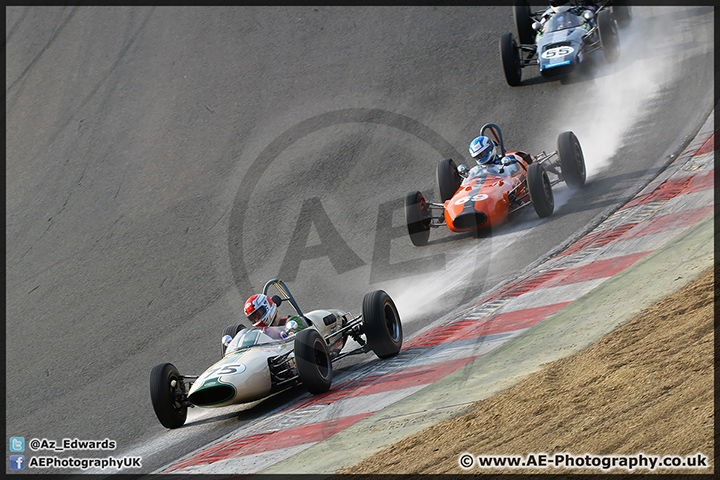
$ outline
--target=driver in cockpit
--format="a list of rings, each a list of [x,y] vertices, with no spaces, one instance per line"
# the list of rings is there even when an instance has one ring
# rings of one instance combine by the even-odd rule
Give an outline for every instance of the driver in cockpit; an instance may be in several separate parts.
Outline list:
[[[567,0],[550,0],[550,6],[543,14],[541,18],[533,27],[541,36],[544,32],[544,27],[547,21],[561,10],[561,8],[570,2]],[[570,11],[573,12],[573,11],[579,15],[585,10],[595,11],[595,2],[591,0],[587,0],[585,1],[579,1],[576,7],[571,6]]]
[[[517,160],[514,156],[510,155],[500,158],[497,152],[497,144],[492,140],[485,136],[479,136],[473,140],[469,146],[469,151],[472,158],[476,161],[477,165],[470,170],[464,165],[459,165],[458,170],[459,174],[464,177],[473,177],[479,174],[488,166],[495,165],[499,166],[498,172],[502,173],[504,167],[513,164],[517,164]]]
[[[301,317],[296,315],[291,315],[285,318],[277,319],[277,307],[271,299],[263,294],[257,294],[252,296],[245,302],[244,309],[246,315],[254,327],[262,328],[264,333],[273,338],[281,339],[298,332],[307,326]],[[279,328],[267,328],[269,327],[281,327]]]

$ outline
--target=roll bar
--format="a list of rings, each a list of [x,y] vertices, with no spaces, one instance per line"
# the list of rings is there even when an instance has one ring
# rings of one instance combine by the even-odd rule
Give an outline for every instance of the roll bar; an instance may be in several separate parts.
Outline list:
[[[280,294],[280,298],[283,300],[288,300],[295,310],[300,317],[306,318],[288,288],[281,279],[272,279],[267,282],[263,288],[263,294],[266,295],[268,294],[268,290],[270,286],[274,286]]]
[[[496,142],[499,144],[501,151],[501,157],[504,157],[506,153],[502,136],[499,126],[493,123],[487,123],[482,127],[480,135],[483,136],[489,136],[485,134],[485,130],[489,129]]]

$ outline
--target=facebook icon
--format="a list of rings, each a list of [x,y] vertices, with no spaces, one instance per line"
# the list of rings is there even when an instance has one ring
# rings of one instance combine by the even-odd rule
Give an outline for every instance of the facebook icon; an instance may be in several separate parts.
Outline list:
[[[25,460],[24,455],[11,455],[10,458],[10,465],[9,465],[11,470],[24,470],[25,464]]]

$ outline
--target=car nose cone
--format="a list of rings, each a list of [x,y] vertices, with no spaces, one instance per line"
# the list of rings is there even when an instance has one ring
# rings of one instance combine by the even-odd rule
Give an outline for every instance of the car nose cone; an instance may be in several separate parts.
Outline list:
[[[480,227],[486,223],[487,219],[487,215],[482,212],[474,211],[476,212],[463,213],[459,215],[454,219],[453,223],[456,228],[461,229],[471,229]]]
[[[214,385],[211,380],[207,382],[200,388],[188,396],[188,400],[193,404],[199,406],[213,406],[227,402],[233,399],[236,393],[235,388],[231,385],[220,383],[219,381]]]

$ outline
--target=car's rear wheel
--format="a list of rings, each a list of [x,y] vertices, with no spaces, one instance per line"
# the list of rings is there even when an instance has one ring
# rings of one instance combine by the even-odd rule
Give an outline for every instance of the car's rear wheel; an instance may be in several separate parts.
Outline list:
[[[162,425],[171,429],[178,428],[184,424],[187,417],[187,405],[183,404],[182,393],[182,379],[177,369],[170,363],[158,364],[151,370],[150,379],[150,390],[153,407],[157,417]]]
[[[540,218],[544,218],[550,216],[554,209],[554,198],[550,182],[544,167],[539,163],[533,163],[528,167],[527,176],[527,180],[530,197],[534,208],[537,214]]]
[[[390,296],[382,289],[367,293],[364,297],[362,309],[363,315],[363,327],[366,334],[368,345],[378,357],[384,359],[397,355],[401,348],[403,340],[402,326],[396,306]]]
[[[627,26],[631,22],[632,18],[632,11],[629,2],[625,1],[613,0],[612,10],[613,16],[617,23],[619,28],[623,28]]]
[[[228,325],[224,330],[221,339],[227,335],[231,336],[233,339],[237,334],[237,333],[246,327],[241,324]],[[226,351],[227,346],[221,343],[221,356],[224,356]]]
[[[326,392],[331,386],[333,375],[332,365],[327,345],[325,341],[317,330],[313,328],[308,328],[299,332],[295,337],[294,343],[295,353],[295,360],[299,379],[307,390],[311,393],[316,394]]]
[[[444,202],[452,198],[455,194],[460,186],[462,181],[455,163],[452,159],[445,159],[438,162],[437,169],[437,181],[440,193],[441,201]]]
[[[522,69],[520,59],[519,46],[510,32],[507,32],[501,35],[499,42],[500,54],[502,62],[503,68],[507,83],[511,86],[520,86],[522,75]]]
[[[619,58],[620,50],[619,40],[616,20],[612,16],[611,12],[607,10],[602,10],[598,16],[598,27],[604,56],[609,63],[613,63]]]
[[[521,44],[533,44],[535,39],[535,32],[532,27],[533,21],[531,9],[528,1],[516,1],[513,7],[513,14],[518,37]]]
[[[431,219],[428,205],[421,193],[417,191],[407,193],[405,200],[405,210],[407,227],[409,235],[414,246],[423,246],[427,244],[430,232],[430,225]]]
[[[573,132],[567,131],[559,134],[557,144],[563,178],[565,182],[570,188],[577,189],[584,185],[586,178],[586,169],[582,149],[578,139]]]

